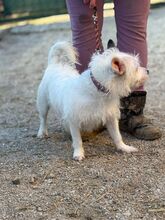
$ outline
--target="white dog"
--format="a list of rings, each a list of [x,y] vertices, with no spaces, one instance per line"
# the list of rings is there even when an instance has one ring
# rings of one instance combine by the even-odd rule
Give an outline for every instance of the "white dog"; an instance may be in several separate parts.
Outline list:
[[[122,97],[129,96],[130,91],[143,85],[147,78],[147,70],[139,66],[139,60],[137,56],[127,54],[121,52],[117,49],[109,49],[101,54],[94,54],[89,65],[89,69],[84,72],[80,75],[76,69],[75,65],[77,62],[77,54],[74,48],[67,42],[57,42],[50,50],[48,60],[48,65],[38,90],[37,105],[40,118],[40,127],[38,133],[38,137],[43,137],[48,135],[46,121],[49,107],[52,107],[56,112],[62,121],[65,128],[70,132],[74,151],[73,156],[74,159],[79,161],[84,158],[84,150],[82,144],[81,131],[91,131],[102,125],[106,126],[117,148],[128,153],[137,151],[137,149],[131,146],[124,144],[120,133],[118,123],[120,116],[120,98]]]

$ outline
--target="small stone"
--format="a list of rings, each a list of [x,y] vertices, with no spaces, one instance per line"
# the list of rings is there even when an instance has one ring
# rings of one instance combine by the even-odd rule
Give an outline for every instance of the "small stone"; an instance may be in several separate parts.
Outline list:
[[[37,211],[41,212],[42,211],[43,211],[41,207],[37,207]]]
[[[20,185],[20,179],[14,179],[16,180],[12,180],[12,183],[15,185]]]
[[[88,216],[87,215],[86,220],[92,220],[92,217]]]
[[[38,182],[36,177],[31,177],[31,180],[28,182],[33,185],[37,185]]]

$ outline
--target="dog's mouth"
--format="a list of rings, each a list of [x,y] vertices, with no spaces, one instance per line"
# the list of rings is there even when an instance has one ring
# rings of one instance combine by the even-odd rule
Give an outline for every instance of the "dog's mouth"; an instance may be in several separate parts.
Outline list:
[[[149,77],[149,75],[148,77],[149,72],[146,68],[140,67],[140,70],[142,70],[138,73],[137,71],[137,75],[138,74],[140,74],[137,80],[135,81],[133,86],[132,86],[134,90],[144,87],[144,86],[146,83]]]
[[[145,84],[147,79],[143,79],[141,80],[137,80],[133,86],[132,85],[131,90],[139,90],[139,88],[143,88]]]

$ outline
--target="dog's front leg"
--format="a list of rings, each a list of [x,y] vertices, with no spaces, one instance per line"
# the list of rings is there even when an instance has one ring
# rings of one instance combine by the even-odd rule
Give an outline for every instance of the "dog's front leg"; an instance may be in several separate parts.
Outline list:
[[[137,148],[124,144],[124,143],[121,136],[119,129],[119,125],[118,120],[117,118],[113,116],[114,117],[109,117],[107,121],[106,125],[111,137],[113,140],[117,148],[118,149],[128,153],[135,152],[139,151],[137,149]]]
[[[79,128],[74,124],[71,123],[70,126],[70,131],[72,139],[72,144],[74,151],[73,155],[73,159],[77,160],[78,161],[82,161],[80,160],[84,159],[84,150],[82,144],[82,140]]]

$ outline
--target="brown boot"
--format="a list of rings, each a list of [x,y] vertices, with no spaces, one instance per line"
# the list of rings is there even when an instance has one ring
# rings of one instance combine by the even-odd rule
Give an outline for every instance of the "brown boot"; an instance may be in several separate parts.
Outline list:
[[[136,91],[132,93],[127,97],[121,99],[121,118],[119,123],[120,127],[120,129],[131,134],[136,137],[140,139],[147,140],[154,140],[160,138],[162,134],[160,130],[156,126],[152,124],[150,120],[146,118],[143,114],[143,110],[145,105],[146,99],[146,91]]]

